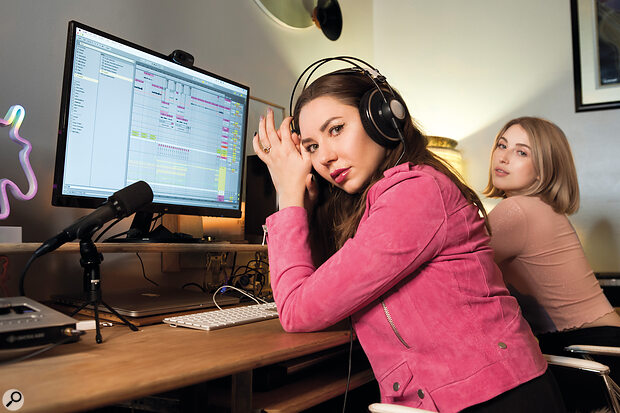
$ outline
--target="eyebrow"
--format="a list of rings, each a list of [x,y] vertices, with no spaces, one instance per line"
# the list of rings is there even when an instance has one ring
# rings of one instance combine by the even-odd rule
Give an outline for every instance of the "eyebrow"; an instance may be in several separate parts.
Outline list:
[[[336,116],[329,118],[319,127],[320,132],[324,132],[332,121],[341,117],[339,116]],[[313,139],[311,138],[303,138],[302,137],[301,142],[302,145]]]
[[[324,132],[329,124],[334,120],[339,118],[337,115],[326,120],[319,129],[322,132]]]
[[[527,148],[531,150],[531,147],[529,145],[521,143],[516,143],[515,146],[519,146]],[[498,143],[502,140],[506,142],[508,142],[506,138],[502,136],[498,139]]]

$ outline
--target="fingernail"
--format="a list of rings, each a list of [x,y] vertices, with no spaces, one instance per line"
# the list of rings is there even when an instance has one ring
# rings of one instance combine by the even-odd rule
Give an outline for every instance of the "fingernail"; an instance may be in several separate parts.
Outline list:
[[[253,136],[255,137],[257,135],[257,131],[256,133],[255,131]]]
[[[262,114],[260,117],[260,121],[264,120],[264,116]]]

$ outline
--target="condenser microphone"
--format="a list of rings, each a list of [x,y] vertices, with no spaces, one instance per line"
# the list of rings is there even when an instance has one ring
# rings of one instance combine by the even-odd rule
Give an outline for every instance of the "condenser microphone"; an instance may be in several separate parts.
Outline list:
[[[107,222],[113,219],[122,219],[132,214],[145,205],[149,203],[153,200],[153,192],[149,185],[143,181],[138,181],[112,194],[104,203],[91,213],[79,219],[56,235],[46,241],[35,251],[34,256],[39,257],[58,248],[65,243],[90,235],[100,228]]]

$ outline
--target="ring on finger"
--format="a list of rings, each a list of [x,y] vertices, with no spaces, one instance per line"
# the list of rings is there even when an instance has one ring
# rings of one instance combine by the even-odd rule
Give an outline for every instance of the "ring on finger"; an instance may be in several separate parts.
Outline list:
[[[267,154],[269,153],[271,148],[270,146],[268,147],[263,146],[263,145],[260,139],[259,138],[258,143],[260,148],[263,152]]]

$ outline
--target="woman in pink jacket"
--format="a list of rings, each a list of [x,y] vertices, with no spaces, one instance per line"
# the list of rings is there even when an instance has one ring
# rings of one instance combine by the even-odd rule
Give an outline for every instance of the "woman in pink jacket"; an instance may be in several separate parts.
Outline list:
[[[325,74],[302,91],[294,109],[295,128],[291,128],[292,118],[286,118],[276,130],[272,111],[260,120],[258,133],[252,142],[255,150],[268,167],[278,193],[280,210],[267,219],[271,282],[282,325],[289,332],[319,331],[349,317],[371,364],[380,388],[382,401],[442,412],[552,412],[564,410],[553,378],[515,299],[508,294],[488,243],[483,209],[476,195],[449,168],[426,148],[426,138],[412,121],[404,103],[372,66],[364,67],[354,58],[334,58],[316,62],[309,69],[331,60],[343,60],[357,67]]]

